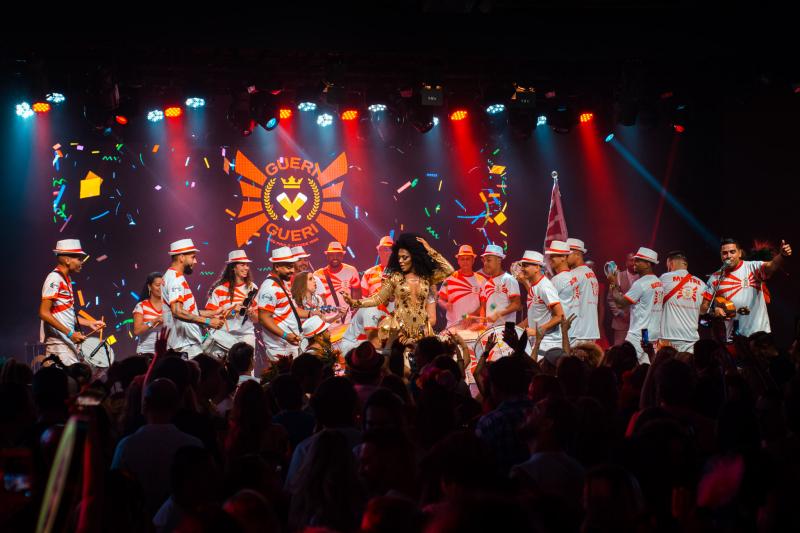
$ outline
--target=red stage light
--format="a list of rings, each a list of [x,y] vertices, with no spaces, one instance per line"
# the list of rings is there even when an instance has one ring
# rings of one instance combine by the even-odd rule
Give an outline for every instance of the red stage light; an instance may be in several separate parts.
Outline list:
[[[341,114],[341,119],[344,121],[349,121],[357,119],[359,114],[357,110],[353,109],[345,109]]]
[[[457,109],[450,114],[450,119],[453,121],[459,121],[465,119],[468,115],[468,114],[467,110],[459,109]]]
[[[593,118],[593,113],[581,113],[579,117],[580,123],[585,123],[591,121]]]
[[[118,124],[122,125],[126,125],[128,123],[128,119],[125,116],[121,115],[117,115],[115,116],[115,120]]]
[[[36,113],[46,113],[50,111],[52,106],[48,103],[44,102],[37,102],[32,105],[31,109]]]
[[[682,133],[685,131],[685,127],[679,124],[676,124],[672,127],[674,127],[674,130],[678,133]]]
[[[164,112],[164,116],[168,118],[176,118],[181,116],[183,112],[182,108],[177,106],[167,107]]]
[[[279,118],[282,120],[291,118],[292,114],[292,109],[286,108],[283,108],[279,109]]]

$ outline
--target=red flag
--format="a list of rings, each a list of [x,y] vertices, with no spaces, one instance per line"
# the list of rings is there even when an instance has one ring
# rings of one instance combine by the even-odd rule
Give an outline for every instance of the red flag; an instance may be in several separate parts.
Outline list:
[[[543,250],[547,248],[548,243],[554,240],[559,240],[566,241],[568,237],[567,228],[563,209],[561,203],[561,197],[558,182],[558,175],[554,170],[551,174],[554,182],[552,189],[547,228]]]

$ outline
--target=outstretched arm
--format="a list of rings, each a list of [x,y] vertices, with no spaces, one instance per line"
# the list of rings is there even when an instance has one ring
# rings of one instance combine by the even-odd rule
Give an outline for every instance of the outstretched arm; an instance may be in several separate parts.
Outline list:
[[[786,257],[791,256],[792,252],[791,246],[782,239],[779,253],[769,261],[763,263],[762,268],[764,279],[769,279],[777,270],[781,268]]]

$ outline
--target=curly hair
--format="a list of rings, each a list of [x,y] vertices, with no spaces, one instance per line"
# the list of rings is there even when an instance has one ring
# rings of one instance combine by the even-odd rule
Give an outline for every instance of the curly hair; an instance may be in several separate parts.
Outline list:
[[[207,296],[210,298],[216,288],[226,282],[228,283],[229,298],[232,302],[236,284],[236,279],[235,268],[238,263],[227,263],[219,277],[210,286]],[[252,283],[252,272],[249,271],[244,281],[248,286]]]
[[[413,270],[418,276],[430,278],[433,274],[436,268],[436,264],[424,247],[417,239],[418,235],[410,233],[404,233],[399,235],[392,247],[392,252],[386,268],[386,273],[403,272],[399,265],[398,254],[400,249],[404,249],[408,251],[411,256]]]

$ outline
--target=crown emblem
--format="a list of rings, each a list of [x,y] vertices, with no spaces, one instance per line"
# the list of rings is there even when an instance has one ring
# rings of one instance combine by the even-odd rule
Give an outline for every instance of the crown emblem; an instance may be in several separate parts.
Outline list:
[[[281,182],[282,182],[285,189],[299,189],[302,183],[302,179],[299,179],[291,176],[287,179],[281,178]]]

